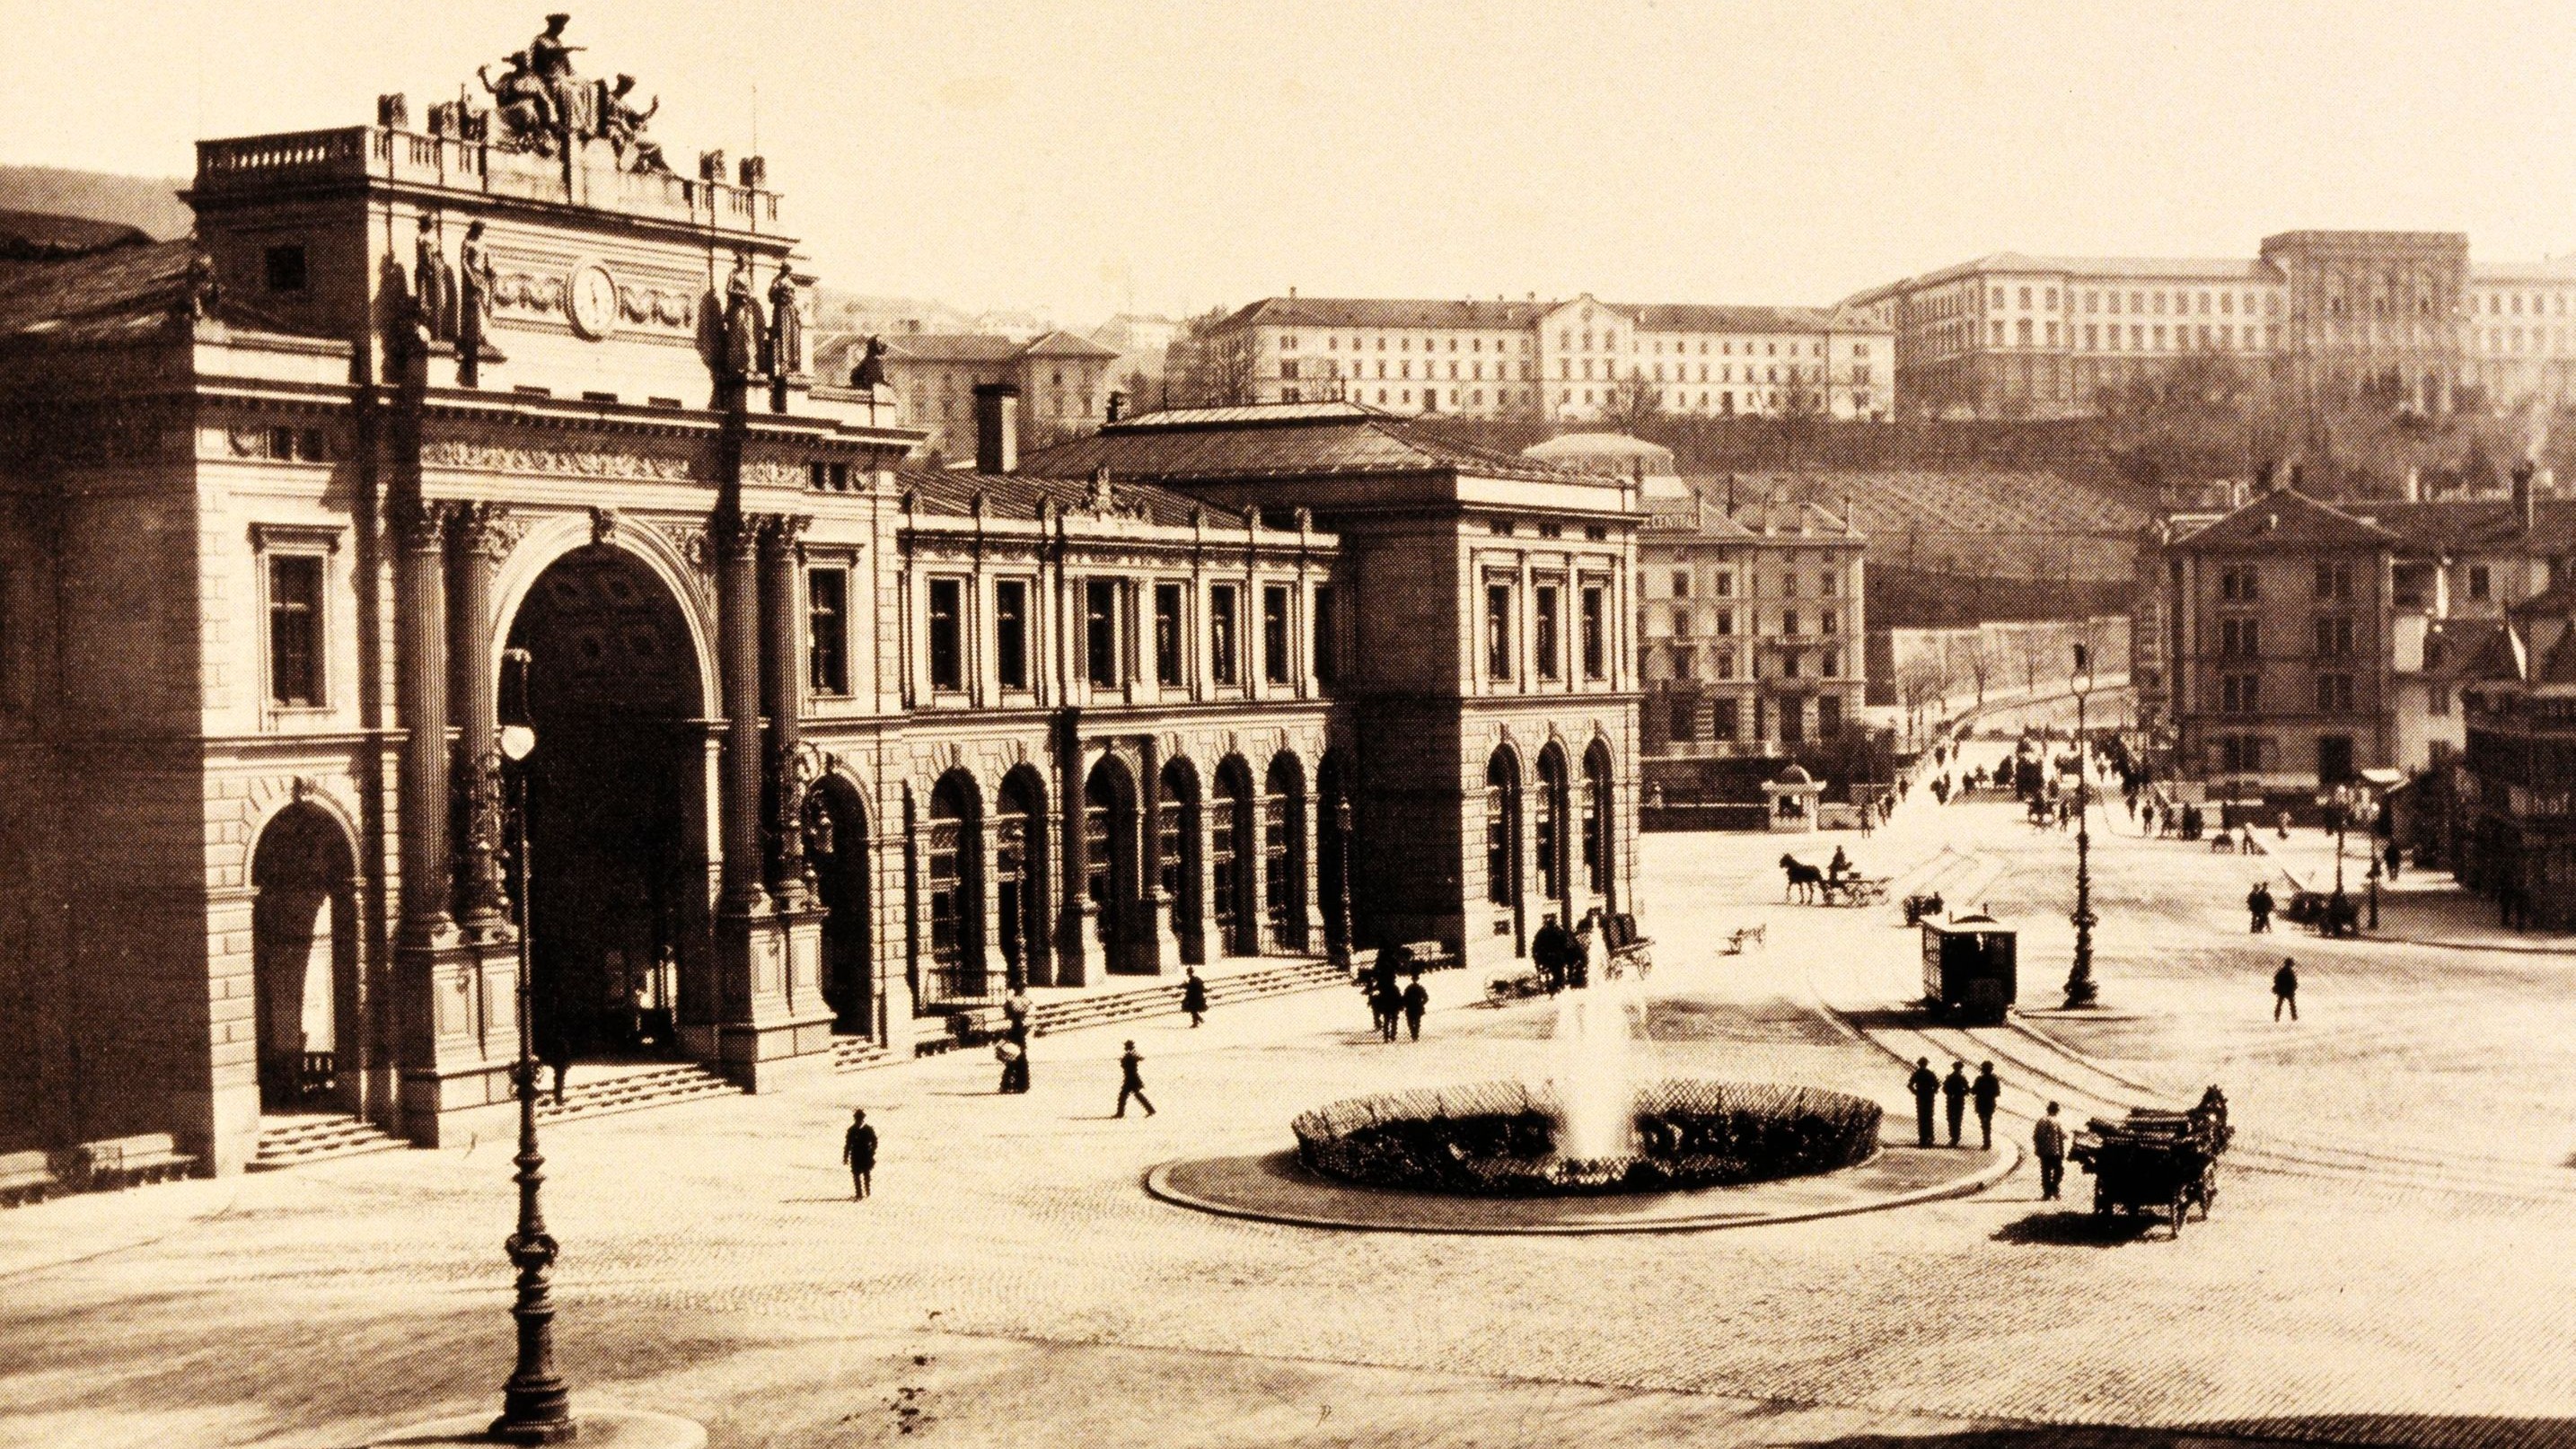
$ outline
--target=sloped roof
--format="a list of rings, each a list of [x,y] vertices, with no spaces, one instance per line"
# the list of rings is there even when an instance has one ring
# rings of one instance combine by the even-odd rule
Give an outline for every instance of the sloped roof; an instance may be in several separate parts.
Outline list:
[[[2476,681],[2521,682],[2527,677],[2528,665],[2527,649],[2519,632],[2511,627],[2499,627],[2485,637],[2477,651],[2459,671],[2459,678]]]
[[[0,344],[64,345],[131,338],[161,326],[177,304],[193,250],[193,243],[184,240],[122,246],[61,261],[0,264]]]
[[[1058,445],[1023,460],[1023,470],[1058,477],[1082,477],[1103,466],[1120,478],[1216,480],[1303,475],[1395,474],[1452,471],[1490,477],[1539,481],[1594,480],[1587,476],[1449,438],[1421,424],[1346,402],[1163,411],[1104,425],[1097,434]]]
[[[2256,497],[2245,506],[2175,541],[2172,546],[2197,549],[2238,549],[2302,547],[2392,547],[2404,542],[2400,535],[2295,490],[2284,488]]]
[[[2281,273],[2259,257],[2227,258],[2175,258],[2042,256],[2002,251],[1854,293],[1845,305],[1864,303],[1901,291],[1987,274],[2066,274],[2070,279],[2203,282],[2278,282]]]
[[[1023,351],[1023,344],[1006,337],[992,334],[951,334],[923,333],[888,335],[884,339],[889,357],[937,362],[996,363],[1011,361]]]
[[[2526,533],[2518,510],[2508,498],[2442,499],[2411,503],[2356,502],[2349,506],[2354,514],[2402,536],[2410,546],[2427,552],[2464,553],[2510,548],[2532,548],[2544,552],[2576,551],[2576,498],[2542,498],[2534,501],[2534,527]]]
[[[1598,432],[1575,432],[1557,436],[1521,450],[1521,456],[1553,466],[1627,475],[1641,462],[1650,476],[1670,476],[1676,473],[1672,448],[1620,433]]]
[[[1117,350],[1065,331],[1057,330],[1048,332],[1027,344],[1022,350],[1022,355],[1073,358],[1113,359],[1120,355]]]
[[[1882,541],[1959,532],[2004,535],[2036,534],[2099,536],[2134,533],[2151,521],[2147,514],[2115,496],[2047,471],[1994,469],[1934,470],[1885,470],[1833,469],[1782,473],[1736,473],[1733,478],[1736,496],[1749,502],[1776,491],[1838,509],[1847,507],[1857,528]],[[1727,476],[1700,480],[1703,495],[1722,500],[1730,490]]]
[[[1775,333],[1823,331],[1841,325],[1832,309],[1797,306],[1755,306],[1696,304],[1613,304],[1631,315],[1635,328],[1651,332],[1706,332]]]
[[[1086,475],[1081,483],[1020,473],[993,474],[962,470],[902,468],[895,473],[898,488],[912,494],[917,513],[960,518],[971,516],[974,497],[983,495],[987,517],[1034,520],[1042,502],[1051,501],[1066,509],[1085,507],[1091,494]],[[1193,511],[1204,506],[1187,496],[1149,483],[1116,478],[1111,485],[1118,505],[1142,509],[1145,521],[1166,526],[1188,526]]]
[[[57,257],[150,243],[151,237],[139,227],[91,218],[22,210],[0,209],[0,255],[37,259]]]
[[[1248,304],[1226,318],[1225,326],[1308,326],[1317,327],[1526,329],[1556,304],[1540,301],[1272,297]]]

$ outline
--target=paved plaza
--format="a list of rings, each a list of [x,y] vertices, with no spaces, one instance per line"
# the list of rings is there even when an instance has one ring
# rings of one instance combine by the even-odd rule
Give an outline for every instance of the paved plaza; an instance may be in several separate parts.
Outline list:
[[[1873,837],[1650,837],[1640,914],[1658,940],[1648,1051],[1660,1072],[1799,1081],[1871,1094],[1909,1131],[1899,1058],[1936,1052],[1999,1063],[2014,1143],[2045,1095],[2083,1114],[2226,1087],[2239,1129],[2216,1210],[2174,1239],[2096,1230],[2078,1172],[2063,1206],[2040,1203],[2028,1163],[1976,1195],[1854,1216],[1714,1232],[1592,1238],[1352,1233],[1214,1217],[1150,1198],[1140,1180],[1159,1163],[1282,1150],[1300,1108],[1355,1093],[1544,1072],[1552,1013],[1543,1001],[1491,1007],[1449,973],[1418,1045],[1378,1043],[1357,995],[1335,989],[1221,1009],[1198,1031],[1179,1016],[1038,1039],[1029,1095],[995,1096],[993,1062],[962,1053],[837,1077],[778,1095],[710,1100],[550,1131],[548,1221],[561,1240],[559,1349],[580,1404],[628,1403],[697,1417],[719,1445],[1851,1443],[2148,1445],[2233,1437],[2485,1446],[2576,1442],[2576,1117],[2576,960],[2535,952],[2247,936],[2241,897],[2277,861],[2140,838],[2115,805],[2093,822],[2102,1012],[1973,1031],[1926,1029],[1897,1009],[1919,987],[1919,947],[1896,911],[1783,905],[1780,851],[1820,860],[1841,843],[1863,870],[1984,906],[2022,930],[2023,1006],[2053,1006],[2069,955],[2073,834],[2029,828],[2009,804],[1934,805],[1923,790]],[[0,1441],[97,1446],[362,1443],[373,1430],[491,1404],[508,1363],[508,1144],[490,1142],[57,1202],[0,1215]],[[862,1104],[885,1137],[872,1201],[848,1202],[838,1128]],[[1159,1116],[1112,1120],[1120,1040],[1134,1036]],[[2301,1021],[2274,1023],[2268,983],[2281,955],[2299,959]],[[1766,925],[1766,946],[1726,956],[1724,932]]]

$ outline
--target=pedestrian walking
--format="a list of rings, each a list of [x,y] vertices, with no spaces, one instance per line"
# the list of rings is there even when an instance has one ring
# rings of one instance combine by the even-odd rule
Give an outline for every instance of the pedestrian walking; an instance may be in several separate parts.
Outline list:
[[[1531,947],[1531,957],[1542,987],[1552,996],[1561,989],[1565,954],[1571,938],[1554,914],[1549,914],[1534,936]]]
[[[1026,1048],[1006,1036],[996,1043],[995,1056],[1002,1066],[997,1091],[1001,1094],[1013,1094],[1024,1089],[1019,1084],[1022,1070],[1026,1062]]]
[[[1422,1020],[1428,1006],[1428,994],[1417,972],[1413,977],[1402,994],[1400,1003],[1403,1016],[1412,1041],[1418,1042]]]
[[[2038,1160],[2042,1199],[2052,1201],[2059,1199],[2064,1176],[2064,1165],[2067,1142],[2065,1131],[2058,1119],[2060,1108],[2057,1102],[2052,1101],[2047,1104],[2044,1115],[2034,1127],[2033,1136],[2034,1153]]]
[[[1121,1081],[1116,1109],[1113,1115],[1121,1119],[1125,1116],[1127,1104],[1131,1098],[1143,1107],[1148,1118],[1157,1113],[1145,1092],[1140,1073],[1141,1058],[1132,1039],[1124,1043],[1120,1059]]]
[[[1403,1008],[1403,993],[1390,984],[1376,988],[1373,1010],[1382,1041],[1390,1043],[1396,1041]]]
[[[541,1036],[540,1059],[552,1073],[552,1094],[555,1106],[565,1106],[569,1070],[573,1062],[574,1054],[569,1035],[559,1025],[548,1028]]]
[[[2386,873],[2388,880],[2393,883],[2399,877],[2401,852],[2398,842],[2392,838],[2385,849]]]
[[[1187,968],[1185,979],[1181,989],[1181,1007],[1189,1015],[1191,1028],[1201,1027],[1208,1008],[1208,998],[1205,984],[1193,967]]]
[[[2291,812],[2285,809],[2279,813],[2277,825],[2277,834],[2278,838],[2285,841],[2289,839],[2292,820]]]
[[[2273,979],[2273,993],[2275,997],[2273,1020],[2279,1022],[2282,1012],[2286,1008],[2293,1024],[2299,1019],[2296,1000],[2297,980],[2293,958],[2285,958]]]
[[[1992,1132],[1994,1116],[1999,1102],[2000,1084],[1992,1061],[1983,1061],[1970,1089],[1975,1113],[1981,1133],[1981,1150],[1992,1152],[1993,1147]]]
[[[2249,933],[2270,933],[2270,918],[2275,906],[2275,902],[2265,882],[2257,881],[2249,891],[2246,902],[2250,918]]]
[[[1962,1133],[1967,1102],[1971,1087],[1962,1061],[1954,1059],[1950,1072],[1941,1080],[1941,1089],[1944,1101],[1949,1146],[1955,1148],[1962,1145]]]
[[[1006,1020],[1006,1035],[1025,1046],[1027,1040],[1032,1012],[1032,1004],[1023,987],[1013,985],[1002,1002]]]
[[[2142,835],[2152,838],[2156,833],[2156,806],[2150,801],[2138,811],[2140,819]]]
[[[1934,1117],[1935,1103],[1940,1091],[1940,1081],[1930,1068],[1928,1058],[1919,1058],[1916,1067],[1908,1080],[1908,1087],[1914,1098],[1920,1147],[1934,1147]]]
[[[852,1173],[855,1200],[865,1200],[871,1195],[872,1175],[878,1148],[877,1130],[867,1124],[864,1109],[854,1109],[851,1123],[845,1132],[844,1161]]]

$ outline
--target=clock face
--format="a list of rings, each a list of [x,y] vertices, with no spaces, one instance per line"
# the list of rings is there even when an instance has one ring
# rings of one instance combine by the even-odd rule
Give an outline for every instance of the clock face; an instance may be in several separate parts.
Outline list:
[[[617,286],[611,273],[599,262],[584,262],[575,267],[567,281],[567,312],[573,328],[585,337],[596,339],[607,336],[616,326],[618,303]]]

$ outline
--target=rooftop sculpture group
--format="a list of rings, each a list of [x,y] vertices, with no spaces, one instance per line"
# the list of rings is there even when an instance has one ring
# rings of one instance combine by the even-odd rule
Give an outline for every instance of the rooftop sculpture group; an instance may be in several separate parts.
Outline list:
[[[639,108],[631,98],[637,85],[633,76],[620,73],[613,83],[579,76],[573,66],[573,52],[585,49],[563,38],[570,16],[560,12],[547,15],[545,27],[526,47],[505,57],[503,74],[495,81],[488,66],[478,67],[477,77],[493,100],[500,131],[497,143],[551,157],[588,139],[609,143],[623,168],[641,172],[669,172],[662,148],[644,133],[659,107],[658,96]],[[460,133],[480,128],[480,118],[466,116],[461,105],[456,116]],[[433,132],[440,129],[442,108],[433,108]]]

